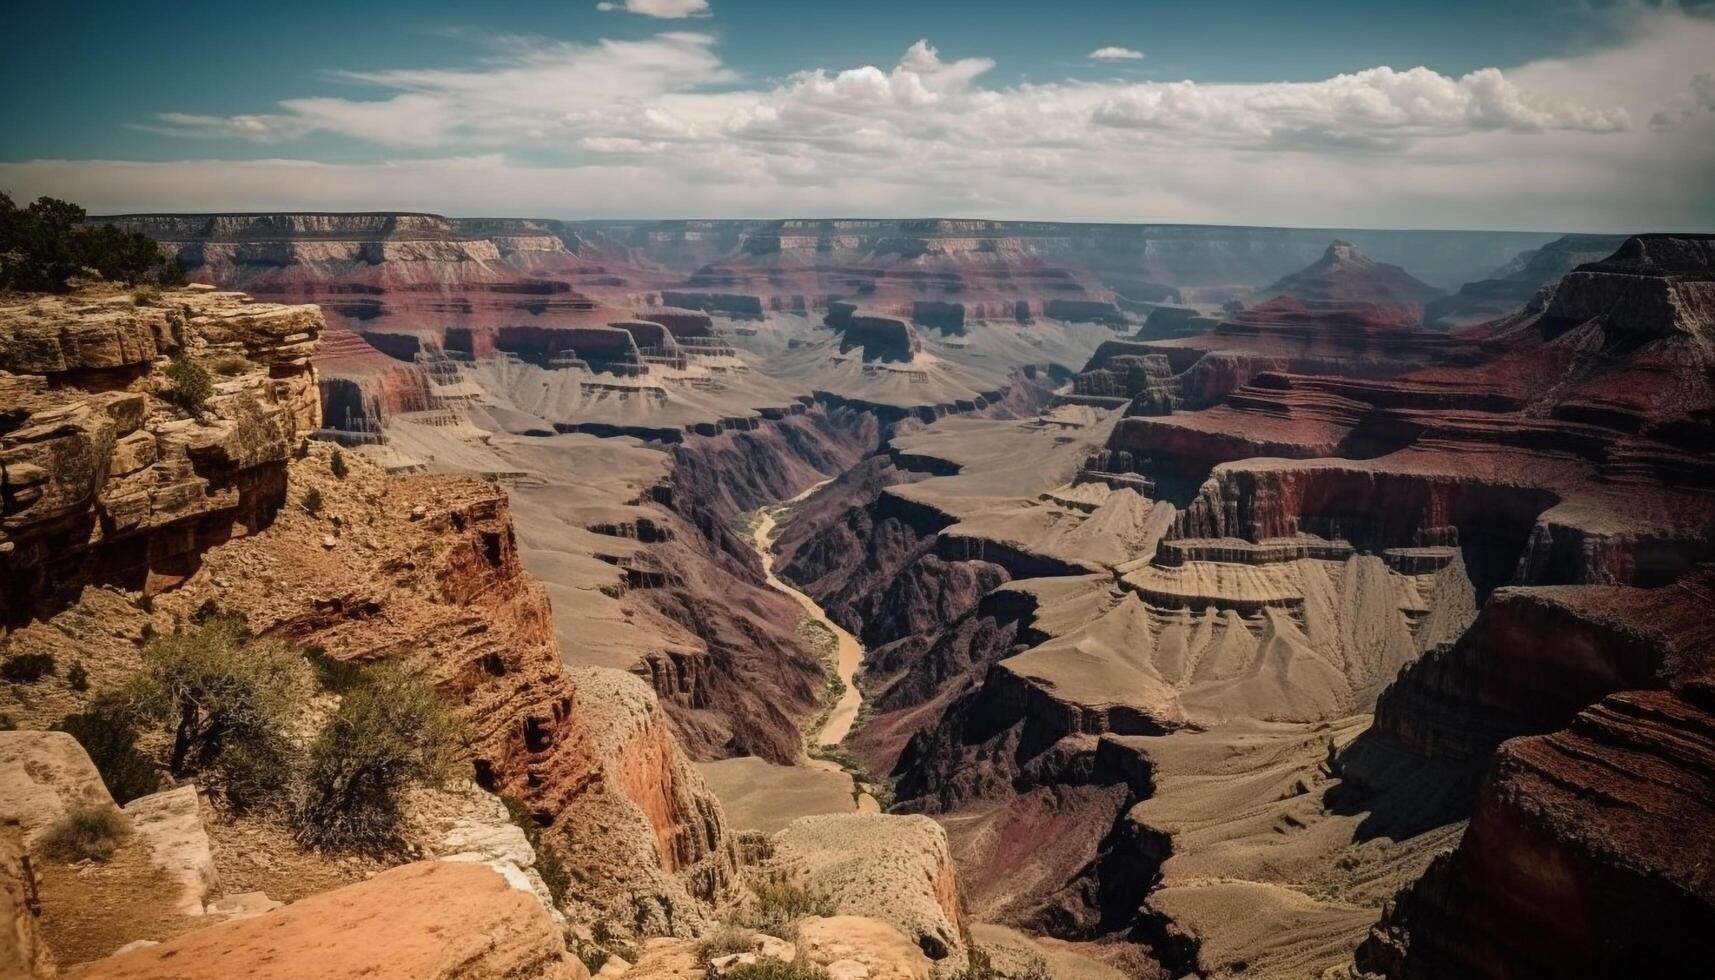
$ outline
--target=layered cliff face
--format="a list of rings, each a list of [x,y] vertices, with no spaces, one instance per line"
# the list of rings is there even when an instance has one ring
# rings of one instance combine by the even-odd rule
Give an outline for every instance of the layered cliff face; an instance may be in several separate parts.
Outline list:
[[[1551,285],[1580,265],[1605,258],[1625,242],[1626,236],[1588,235],[1566,235],[1535,249],[1526,251],[1487,278],[1465,283],[1454,294],[1431,299],[1424,308],[1424,324],[1433,329],[1454,329],[1477,325],[1514,313],[1527,304],[1542,287]]]
[[[0,570],[5,576],[3,620],[29,616],[34,603],[54,600],[94,580],[154,593],[194,572],[201,553],[215,543],[266,528],[286,498],[285,473],[289,451],[320,423],[320,409],[310,356],[324,323],[316,308],[252,303],[248,297],[198,288],[140,299],[127,292],[99,289],[64,297],[26,299],[0,311],[0,384],[6,406],[0,422]],[[183,410],[168,368],[173,357],[201,366],[209,390],[191,412]]]
[[[1424,304],[1442,295],[1442,291],[1416,279],[1399,266],[1374,262],[1349,242],[1335,240],[1317,262],[1260,290],[1258,298],[1291,297],[1316,310],[1351,311],[1378,325],[1411,325],[1421,318]]]
[[[1566,937],[1549,959],[1575,975],[1600,975],[1637,948],[1573,901],[1613,884],[1616,901],[1673,908],[1673,927],[1638,929],[1661,947],[1637,961],[1664,967],[1691,962],[1708,890],[1663,871],[1661,843],[1701,821],[1700,703],[1693,683],[1712,641],[1696,615],[1699,567],[1715,549],[1708,455],[1708,241],[1697,237],[1645,236],[1571,274],[1520,314],[1457,340],[1305,309],[1301,324],[1236,316],[1207,342],[1104,345],[1061,411],[1098,409],[1101,385],[1119,392],[1100,431],[1062,430],[1080,465],[1063,475],[1014,433],[1007,444],[1038,462],[1036,484],[1011,482],[973,434],[944,423],[894,445],[893,466],[914,471],[911,483],[872,473],[868,503],[836,513],[804,511],[817,530],[789,528],[790,571],[866,631],[884,595],[928,610],[963,573],[994,563],[1006,585],[963,598],[929,634],[897,639],[879,627],[872,695],[880,710],[852,741],[873,765],[893,764],[903,807],[945,814],[968,889],[1000,919],[1065,935],[1128,935],[1176,970],[1290,977],[1340,966],[1361,941],[1360,967],[1406,977],[1465,970],[1500,976]],[[1196,412],[1174,382],[1210,360],[1240,365]],[[1636,797],[1640,827],[1605,830],[1603,808]],[[1692,800],[1652,796],[1655,775],[1669,772]],[[1549,881],[1507,854],[1527,853],[1566,873]],[[1367,941],[1384,901],[1428,869]],[[1482,778],[1496,744],[1527,732],[1547,739],[1508,743],[1489,782]],[[1081,840],[1055,820],[1070,812],[1101,831]],[[1101,528],[1104,547],[1075,549],[1079,528]],[[1640,687],[1676,693],[1634,699],[1617,694]],[[1479,927],[1465,905],[1496,911]],[[1027,854],[1017,840],[1056,840]],[[1031,900],[1007,883],[1029,879]]]
[[[1153,303],[1189,298],[1175,287],[1192,286],[1203,302],[1244,296],[1314,259],[1326,247],[1328,233],[1287,229],[934,220],[910,221],[801,221],[566,222],[537,219],[452,219],[426,214],[262,214],[254,215],[134,215],[100,219],[149,234],[173,250],[195,276],[267,296],[318,302],[335,318],[401,346],[443,343],[440,321],[453,319],[478,331],[521,322],[540,325],[600,323],[658,302],[751,320],[772,312],[808,312],[836,300],[858,301],[874,312],[956,332],[967,322],[1030,322],[1035,315],[1123,323],[1123,308],[1145,314]],[[1552,236],[1498,233],[1356,232],[1339,233],[1371,253],[1448,285],[1469,281]]]
[[[1417,328],[1425,299],[1440,293],[1396,267],[1371,261],[1346,242],[1334,242],[1321,259],[1257,293],[1264,301],[1217,319],[1174,308],[1157,309],[1133,338],[1103,342],[1076,380],[1069,400],[1103,407],[1125,405],[1131,415],[1166,416],[1175,408],[1198,409],[1216,405],[1240,388],[1272,372],[1337,375],[1342,377],[1388,379],[1420,367],[1468,358],[1473,345]]]
[[[1159,290],[1140,290],[1138,286],[1253,287],[1272,281],[1314,260],[1327,246],[1330,231],[1286,228],[1100,224],[932,219],[910,220],[788,220],[770,222],[692,221],[643,223],[589,222],[575,224],[582,237],[612,249],[631,249],[671,266],[728,265],[735,251],[781,265],[829,263],[831,257],[884,256],[905,268],[948,260],[975,269],[1028,260],[1048,266],[1087,272],[1125,296],[1142,301],[1164,298]],[[1450,287],[1475,278],[1509,261],[1518,252],[1552,241],[1552,234],[1335,230],[1334,234],[1379,259],[1411,269],[1430,281]]]
[[[577,921],[613,923],[629,932],[694,934],[735,887],[736,856],[720,808],[684,755],[656,698],[640,681],[608,670],[574,677],[562,663],[547,592],[523,570],[506,492],[474,477],[395,477],[351,454],[335,465],[333,446],[304,441],[320,412],[309,356],[322,322],[313,307],[279,307],[193,287],[138,307],[106,296],[34,301],[8,323],[7,366],[51,374],[3,376],[24,395],[5,432],[10,613],[5,649],[44,653],[87,672],[84,686],[4,685],[3,709],[13,724],[43,729],[140,668],[139,642],[210,605],[244,615],[250,629],[349,663],[405,663],[450,702],[464,723],[468,773],[483,790],[518,797],[582,885],[564,905]],[[162,351],[213,367],[213,392],[192,418],[167,399]]]

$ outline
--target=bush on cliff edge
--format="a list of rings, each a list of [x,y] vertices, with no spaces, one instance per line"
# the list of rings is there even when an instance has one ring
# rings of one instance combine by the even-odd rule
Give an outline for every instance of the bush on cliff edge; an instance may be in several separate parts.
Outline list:
[[[139,718],[168,723],[172,732],[167,768],[176,777],[205,773],[212,775],[229,805],[240,810],[278,795],[297,768],[297,748],[291,736],[293,722],[310,691],[310,668],[296,650],[274,641],[251,638],[240,616],[211,615],[191,627],[152,639],[144,648],[145,670],[124,693]]]
[[[82,225],[87,213],[82,207],[46,196],[21,209],[7,194],[0,192],[0,290],[31,292],[65,292],[71,279],[92,270],[110,281],[175,285],[185,281],[177,262],[163,254],[157,242],[140,233],[123,231],[110,224],[97,227]]]
[[[458,725],[438,695],[427,684],[394,663],[371,668],[360,682],[344,693],[339,708],[311,744],[305,782],[294,812],[295,833],[300,842],[311,847],[381,852],[398,844],[399,805],[403,792],[412,784],[439,784],[451,769],[460,743]]]

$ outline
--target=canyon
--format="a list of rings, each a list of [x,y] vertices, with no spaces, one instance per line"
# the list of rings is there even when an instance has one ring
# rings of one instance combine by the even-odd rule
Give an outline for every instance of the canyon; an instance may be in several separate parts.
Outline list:
[[[279,958],[282,944],[351,943],[380,902],[411,909],[410,919],[374,923],[400,955],[350,961],[376,975],[703,977],[707,940],[785,881],[823,900],[785,936],[758,929],[752,958],[782,942],[837,975],[1121,977],[1691,976],[1715,954],[1715,625],[1715,239],[1701,235],[1584,236],[944,220],[574,221],[349,214],[117,215],[182,262],[192,284],[147,298],[95,283],[65,296],[0,298],[0,646],[85,666],[91,684],[0,684],[0,761],[29,792],[0,792],[0,877],[18,930],[0,957],[83,976],[158,976],[172,957],[224,976]],[[55,724],[138,667],[140,646],[213,603],[242,612],[254,632],[350,664],[394,663],[431,684],[464,725],[458,782],[425,793],[409,860],[342,860],[296,848],[261,818],[225,816],[192,792],[179,827],[208,854],[203,888],[180,918],[95,925],[67,911],[89,891],[32,855],[40,825],[84,798],[120,804]],[[154,887],[185,867],[141,830],[105,871]],[[173,404],[166,372],[178,357],[228,366],[194,414]],[[437,965],[405,937],[496,935]],[[538,888],[547,841],[571,880],[559,899]],[[495,797],[518,801],[527,831],[509,824]],[[281,909],[223,911],[256,892]]]

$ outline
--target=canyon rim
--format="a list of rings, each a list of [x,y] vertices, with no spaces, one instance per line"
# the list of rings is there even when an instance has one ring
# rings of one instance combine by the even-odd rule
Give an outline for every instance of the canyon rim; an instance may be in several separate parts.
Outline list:
[[[25,9],[16,27],[44,43],[6,65],[10,142],[0,161],[0,976],[1001,980],[1694,978],[1715,974],[1715,23],[1705,6],[1585,5],[1574,11],[1226,4],[1206,12],[1082,1],[1048,12],[881,2],[866,10],[710,0],[632,0],[588,5],[378,5],[361,13]],[[954,36],[980,12],[990,46]]]

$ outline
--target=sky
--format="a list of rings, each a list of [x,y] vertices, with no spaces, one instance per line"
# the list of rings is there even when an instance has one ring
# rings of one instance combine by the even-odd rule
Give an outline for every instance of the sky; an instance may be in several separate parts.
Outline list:
[[[439,2],[98,4],[67,1],[7,13],[8,53],[0,69],[0,189],[18,198],[61,196],[95,211],[418,210],[454,215],[610,218],[921,216],[1352,227],[1485,228],[1569,231],[1715,230],[1715,3],[1567,0],[1245,2],[852,0],[594,0],[493,4]]]

